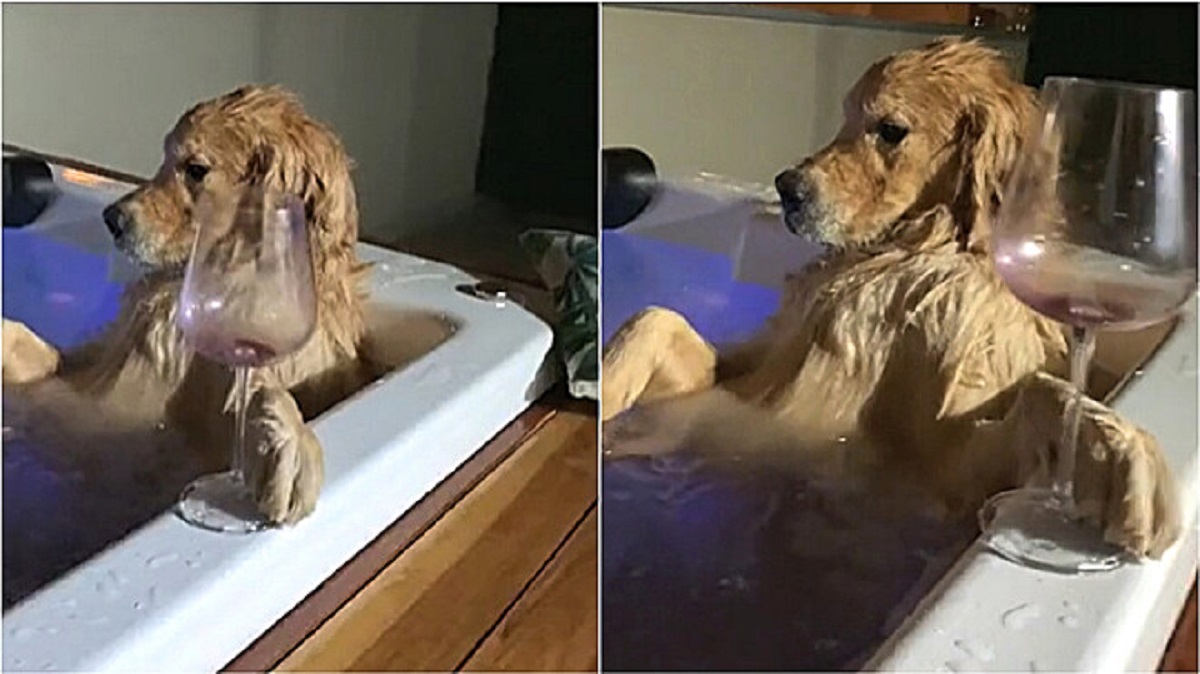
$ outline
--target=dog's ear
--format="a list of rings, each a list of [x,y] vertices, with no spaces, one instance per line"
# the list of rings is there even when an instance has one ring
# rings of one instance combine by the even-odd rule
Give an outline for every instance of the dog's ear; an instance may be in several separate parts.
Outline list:
[[[295,122],[285,141],[276,145],[261,143],[252,150],[242,175],[242,182],[267,186],[294,194],[301,199],[310,229],[318,230],[333,241],[344,240],[352,245],[357,239],[358,221],[356,198],[350,172],[350,162],[337,139],[327,130],[307,120]]]
[[[300,155],[295,168],[296,192],[302,199],[310,225],[319,229],[333,238],[352,242],[357,239],[358,223],[357,201],[351,174],[352,163],[334,134],[323,127],[313,124],[306,129]]]
[[[275,167],[275,151],[269,144],[261,143],[254,147],[243,171],[241,182],[254,186],[260,186],[281,187]]]
[[[988,251],[991,234],[991,224],[1002,200],[1005,182],[1012,172],[1037,107],[1031,91],[1021,85],[1014,85],[1011,89],[972,103],[960,120],[958,130],[960,175],[953,210],[958,229],[957,237],[961,250],[983,253]]]

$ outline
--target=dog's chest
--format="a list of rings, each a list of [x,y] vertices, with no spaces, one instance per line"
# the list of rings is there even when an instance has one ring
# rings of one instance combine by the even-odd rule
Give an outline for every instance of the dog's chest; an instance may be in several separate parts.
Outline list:
[[[991,291],[984,279],[967,266],[939,256],[911,256],[894,259],[871,258],[857,263],[833,265],[808,278],[800,277],[793,282],[781,311],[781,322],[794,337],[811,339],[817,346],[837,353],[858,352],[869,348],[876,352],[903,332],[915,329],[924,331],[953,328],[962,309]]]
[[[763,367],[774,370],[777,383],[789,378],[796,390],[815,386],[828,393],[855,397],[851,390],[867,396],[886,371],[900,369],[914,377],[936,377],[939,372],[977,354],[1003,352],[994,329],[997,324],[1012,324],[1015,331],[1026,334],[1027,312],[976,262],[951,255],[897,255],[852,261],[837,261],[792,279],[774,324],[773,348]],[[1040,351],[1036,336],[1031,334],[1031,344]]]

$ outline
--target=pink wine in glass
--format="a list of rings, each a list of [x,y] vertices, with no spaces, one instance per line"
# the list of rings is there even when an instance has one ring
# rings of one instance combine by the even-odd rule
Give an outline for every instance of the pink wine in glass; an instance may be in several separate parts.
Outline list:
[[[996,241],[996,266],[1005,283],[1019,299],[1045,316],[1068,325],[1098,329],[1138,329],[1160,321],[1171,315],[1189,295],[1188,290],[1195,282],[1191,272],[1161,273],[1140,262],[1096,249],[1034,237],[1016,242]]]
[[[223,333],[218,330],[199,330],[194,338],[193,347],[200,353],[214,361],[233,367],[260,367],[272,362],[282,350],[261,340]]]

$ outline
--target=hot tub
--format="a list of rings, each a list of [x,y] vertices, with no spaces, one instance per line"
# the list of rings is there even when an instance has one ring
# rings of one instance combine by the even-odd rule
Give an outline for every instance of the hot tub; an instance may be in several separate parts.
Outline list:
[[[1093,387],[1105,391],[1128,379],[1113,405],[1158,436],[1179,484],[1184,512],[1184,537],[1162,559],[1100,575],[1065,576],[1023,568],[995,557],[976,542],[974,526],[952,529],[939,522],[838,501],[837,491],[769,472],[726,474],[686,457],[611,462],[603,468],[603,659],[606,669],[681,669],[983,671],[1126,671],[1155,669],[1197,569],[1197,306],[1193,297],[1178,323],[1133,335],[1101,335]],[[710,184],[668,184],[648,209],[624,229],[603,233],[603,331],[605,339],[640,308],[653,304],[678,310],[711,342],[719,344],[747,337],[774,311],[785,276],[819,254],[819,248],[787,232],[751,198]],[[1129,372],[1161,341],[1153,357],[1131,376]]]
[[[130,471],[140,488],[134,498],[94,493],[97,476],[64,473],[49,467],[46,448],[26,446],[6,418],[4,481],[4,569],[5,593],[3,667],[5,671],[214,671],[227,663],[474,453],[545,391],[553,379],[546,364],[552,341],[551,329],[516,303],[497,303],[462,291],[476,280],[454,267],[363,244],[359,256],[375,263],[370,282],[372,329],[397,336],[390,357],[399,368],[309,423],[325,449],[326,486],[315,514],[295,527],[247,536],[214,534],[187,525],[170,512],[173,495],[198,468],[184,464]],[[55,166],[53,177],[64,193],[32,226],[3,232],[4,316],[23,321],[60,348],[77,344],[114,316],[122,287],[135,273],[116,257],[100,217],[101,208],[133,187]]]

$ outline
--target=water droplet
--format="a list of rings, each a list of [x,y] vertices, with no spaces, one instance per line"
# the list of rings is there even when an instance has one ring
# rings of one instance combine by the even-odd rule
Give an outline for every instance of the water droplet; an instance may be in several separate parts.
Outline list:
[[[980,642],[969,639],[961,639],[954,641],[955,647],[970,657],[984,662],[988,662],[994,659],[994,652],[992,648]]]
[[[103,581],[96,583],[96,591],[102,595],[109,599],[117,599],[120,595],[120,591],[110,583]]]
[[[1114,211],[1113,215],[1114,219],[1128,219],[1128,214],[1124,212]]]
[[[827,638],[818,638],[814,643],[814,650],[821,652],[835,649],[841,644],[837,639]]]
[[[721,578],[718,582],[718,586],[724,589],[730,589],[736,591],[743,591],[747,589],[748,583],[743,576],[736,574],[732,576]]]
[[[143,603],[140,601],[135,601],[132,605],[134,609],[139,611],[143,609],[144,607]]]
[[[77,607],[78,603],[74,598],[68,598],[60,602],[59,607],[66,609],[73,609]]]
[[[1157,144],[1166,144],[1168,140],[1167,136],[1163,134],[1156,134],[1153,138],[1153,142]]]
[[[166,423],[161,421],[157,423],[155,427],[157,431],[161,432],[166,430]]]
[[[1027,667],[1028,672],[1035,674],[1041,671],[1035,661],[1029,661]]]
[[[969,663],[958,660],[952,660],[944,663],[939,671],[956,673],[959,672],[970,672],[975,670]]]
[[[26,641],[36,636],[37,632],[35,629],[27,627],[21,627],[14,630],[10,633],[14,640],[19,641]]]
[[[1145,179],[1140,177],[1136,177],[1134,181],[1134,186],[1138,188],[1145,187],[1146,183]]]
[[[848,442],[848,437],[843,435],[844,436],[838,436],[837,441],[839,444],[843,444],[847,442]]]
[[[1119,269],[1124,272],[1128,272],[1132,270],[1132,265],[1131,265],[1127,263],[1123,263],[1119,265]]]
[[[1041,613],[1040,606],[1023,603],[1004,612],[1001,618],[1001,622],[1004,627],[1015,630],[1019,630],[1023,629],[1031,622],[1040,617]]]
[[[172,563],[178,559],[178,555],[174,553],[166,553],[168,554],[158,555],[148,558],[145,565],[150,569],[157,569]]]
[[[1079,621],[1076,615],[1070,614],[1064,614],[1066,615],[1059,616],[1057,620],[1059,624],[1071,629],[1079,628]]]

